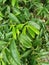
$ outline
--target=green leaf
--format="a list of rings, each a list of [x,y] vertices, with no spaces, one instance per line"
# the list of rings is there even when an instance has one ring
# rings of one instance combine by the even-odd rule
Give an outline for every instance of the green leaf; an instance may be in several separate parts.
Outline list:
[[[29,21],[29,24],[33,26],[39,30],[40,30],[40,27],[38,23],[37,25],[37,23],[33,21]]]
[[[0,0],[0,4],[2,1],[4,0]]]
[[[13,31],[12,35],[13,33],[13,38],[16,39],[16,31],[14,25],[12,28],[12,33]]]
[[[49,41],[45,44],[49,46]]]
[[[34,46],[39,46],[43,43],[42,42],[40,38],[36,38],[34,42],[33,43]]]
[[[21,65],[20,60],[20,55],[16,46],[16,44],[14,40],[13,40],[10,45],[10,48],[11,54],[13,58],[16,62],[18,65]]]
[[[2,35],[2,34],[0,31],[0,39]]]
[[[7,44],[7,42],[3,41],[0,40],[0,50],[2,50]]]
[[[22,54],[21,58],[26,57],[30,54],[31,50],[27,50],[29,51],[24,52],[24,54]]]
[[[6,64],[2,59],[2,65],[6,65]]]
[[[16,0],[12,0],[11,2],[12,6],[15,6],[16,2]]]
[[[35,38],[35,34],[33,30],[29,28],[27,28],[29,33],[32,37],[33,38]]]
[[[13,14],[14,12],[16,16],[20,14],[21,13],[19,9],[13,8]]]
[[[19,38],[19,40],[22,44],[23,46],[27,48],[31,48],[32,46],[31,39],[26,35],[21,34]]]
[[[10,33],[6,33],[6,38],[7,38],[11,37],[12,33],[14,36],[13,32],[8,32]]]
[[[7,57],[9,61],[9,65],[18,65],[13,58],[10,53],[9,49],[5,49],[5,52]]]
[[[3,5],[6,1],[7,0],[3,0]]]
[[[5,51],[1,52],[3,53],[3,58],[4,62],[8,63],[9,64],[10,63],[6,55]]]
[[[22,29],[24,25],[25,24],[20,24],[15,27],[18,28],[19,30],[23,30]]]
[[[45,55],[49,54],[49,52],[45,51],[47,52],[42,52],[38,54],[40,55]]]
[[[49,62],[41,62],[41,65],[49,65]]]
[[[9,13],[9,17],[13,22],[20,23],[20,22],[16,16],[12,13]]]
[[[22,31],[22,34],[26,35],[26,26],[25,26]]]
[[[39,34],[40,33],[38,29],[33,26],[29,25],[28,24],[28,28],[29,28],[34,31],[38,36]]]
[[[26,8],[24,8],[24,15],[27,20],[29,19],[30,15],[29,10]]]
[[[4,20],[2,19],[4,18],[0,17],[0,21]]]
[[[3,17],[3,15],[1,11],[0,12],[0,17]]]
[[[48,33],[45,33],[45,39],[47,43],[48,41]]]

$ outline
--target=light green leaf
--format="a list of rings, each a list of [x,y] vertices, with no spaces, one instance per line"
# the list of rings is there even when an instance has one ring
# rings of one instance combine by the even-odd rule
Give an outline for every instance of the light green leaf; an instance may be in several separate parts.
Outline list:
[[[28,28],[29,28],[34,31],[38,36],[39,34],[40,33],[38,29],[33,26],[29,25],[28,24]]]
[[[23,28],[24,24],[20,24],[15,27],[18,28],[20,30]]]
[[[3,15],[1,11],[0,12],[0,17],[3,17]]]
[[[0,4],[2,1],[4,0],[0,0]]]
[[[14,25],[12,28],[13,36],[13,38],[16,39],[16,31]]]
[[[26,35],[26,26],[25,26],[22,31],[22,34]]]
[[[35,38],[35,34],[33,30],[29,28],[27,28],[29,33],[32,37],[33,38]]]
[[[15,6],[16,2],[16,0],[12,0],[11,2],[12,6]]]
[[[29,23],[32,27],[33,26],[39,30],[40,30],[40,28],[39,24],[38,24],[34,21],[29,21]]]
[[[6,64],[2,59],[2,65],[6,65]]]
[[[3,5],[6,1],[7,0],[3,0]]]
[[[49,62],[41,62],[41,65],[49,65]]]
[[[39,55],[48,55],[49,53],[49,52],[43,52],[39,53]]]

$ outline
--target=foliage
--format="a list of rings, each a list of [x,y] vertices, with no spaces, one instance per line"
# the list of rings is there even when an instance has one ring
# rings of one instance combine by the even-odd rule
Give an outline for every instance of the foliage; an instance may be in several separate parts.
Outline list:
[[[49,56],[48,58],[49,52],[49,0],[0,0],[0,65],[49,65]]]

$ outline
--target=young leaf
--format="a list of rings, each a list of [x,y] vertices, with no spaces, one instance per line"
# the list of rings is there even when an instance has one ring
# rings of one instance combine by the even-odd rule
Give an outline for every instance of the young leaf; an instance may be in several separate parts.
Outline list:
[[[6,65],[6,64],[2,59],[2,65]]]
[[[16,31],[14,25],[12,29],[13,34],[13,38],[16,39]]]
[[[38,36],[39,34],[40,33],[38,29],[33,26],[30,25],[27,27],[34,31]]]
[[[12,6],[15,6],[16,2],[16,0],[12,0],[11,2]]]

